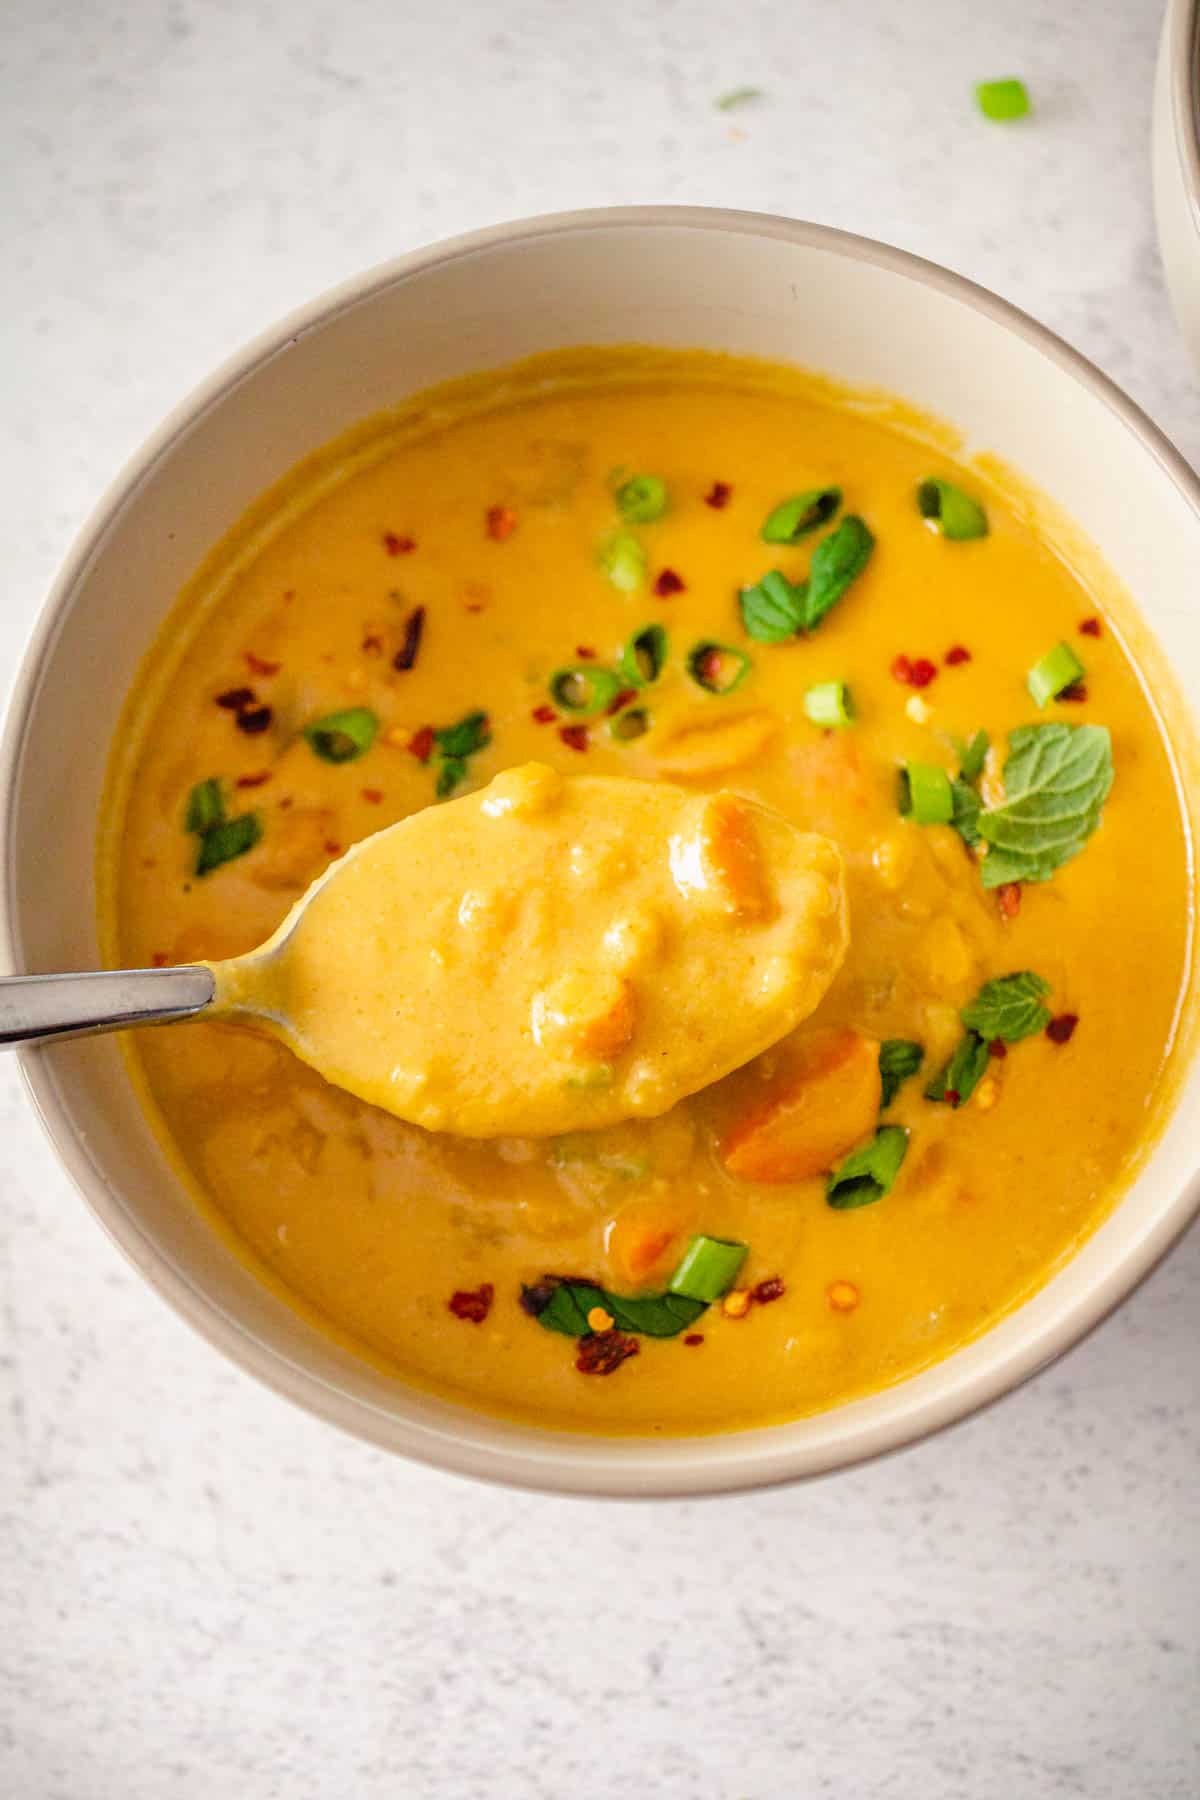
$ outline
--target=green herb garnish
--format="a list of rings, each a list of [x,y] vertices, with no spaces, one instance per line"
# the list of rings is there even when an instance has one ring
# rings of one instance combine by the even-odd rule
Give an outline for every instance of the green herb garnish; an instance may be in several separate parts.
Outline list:
[[[758,100],[763,97],[763,90],[753,86],[743,86],[729,90],[718,97],[714,102],[715,109],[727,112]]]
[[[718,1299],[731,1288],[748,1254],[748,1246],[741,1243],[699,1235],[692,1238],[668,1286],[668,1293],[708,1304]]]
[[[706,1301],[668,1292],[658,1296],[620,1297],[595,1284],[551,1276],[536,1284],[522,1286],[521,1305],[546,1328],[576,1338],[592,1335],[588,1314],[599,1307],[612,1318],[615,1329],[660,1338],[672,1337],[689,1328],[708,1307]]]
[[[668,507],[668,496],[665,482],[655,475],[635,475],[622,482],[615,492],[615,502],[623,520],[631,524],[649,523],[662,517]]]
[[[591,664],[578,664],[557,671],[550,679],[549,688],[551,699],[561,710],[581,718],[590,718],[602,713],[620,691],[620,678],[611,670]]]
[[[745,652],[707,639],[695,645],[688,653],[686,667],[690,678],[709,693],[725,696],[740,686],[752,667],[752,661]]]
[[[659,678],[667,660],[668,638],[665,629],[657,623],[650,623],[642,628],[627,641],[620,654],[619,667],[622,677],[635,687],[650,685]]]
[[[803,698],[803,705],[806,716],[816,725],[830,729],[848,728],[854,721],[855,715],[849,688],[844,681],[829,681],[813,685],[807,689]]]
[[[960,756],[960,779],[973,786],[979,779],[983,771],[990,742],[988,733],[981,729],[967,742],[955,740]]]
[[[873,1139],[850,1154],[827,1178],[826,1200],[829,1206],[839,1210],[850,1210],[877,1202],[890,1191],[906,1156],[909,1134],[904,1128],[894,1125],[884,1125],[877,1130]]]
[[[626,532],[615,532],[604,539],[598,550],[598,565],[613,586],[624,592],[634,593],[645,584],[648,559],[645,550],[637,538]]]
[[[921,825],[948,824],[954,819],[955,799],[949,774],[940,766],[919,762],[903,764],[899,771],[899,811]]]
[[[1029,692],[1037,705],[1043,706],[1085,678],[1086,670],[1070,645],[1061,641],[1041,659],[1027,674],[1026,683]]]
[[[209,778],[196,784],[190,791],[186,805],[184,823],[186,831],[199,835],[223,821],[225,810],[220,784],[217,778]]]
[[[257,813],[248,813],[210,825],[199,838],[194,868],[196,876],[203,876],[252,849],[262,838],[262,825]]]
[[[1078,854],[1097,827],[1113,778],[1110,732],[1101,726],[1048,723],[1016,728],[1009,736],[1009,752],[1004,771],[1004,805],[979,812],[978,831],[990,847],[981,865],[982,884],[989,889],[1012,882],[1043,882]]]
[[[930,1081],[924,1091],[925,1098],[935,1102],[944,1102],[956,1107],[967,1102],[987,1069],[990,1058],[988,1043],[974,1030],[969,1029],[949,1060]]]
[[[973,848],[981,841],[978,826],[978,819],[981,808],[981,801],[974,787],[962,779],[951,782],[952,811],[949,823],[962,837],[968,846]]]
[[[988,981],[960,1014],[963,1023],[989,1043],[999,1040],[1012,1044],[1042,1032],[1051,1019],[1050,1011],[1043,1003],[1043,997],[1050,992],[1049,984],[1035,972],[1020,971]]]
[[[891,1103],[902,1084],[920,1069],[924,1056],[923,1047],[918,1043],[910,1040],[891,1039],[883,1041],[880,1048],[879,1067],[881,1082],[880,1111],[885,1110]]]
[[[976,83],[975,96],[980,110],[986,118],[994,122],[1010,122],[1027,116],[1031,109],[1031,101],[1024,83],[1017,77]]]
[[[920,483],[917,490],[918,511],[949,541],[963,541],[985,537],[988,531],[987,516],[982,506],[955,484],[939,478],[927,478]]]
[[[792,583],[778,570],[772,570],[756,583],[740,590],[739,604],[743,625],[749,636],[760,642],[776,644],[796,635],[803,627],[806,611],[806,583]]]
[[[855,514],[847,514],[833,531],[817,545],[811,560],[805,605],[804,630],[812,632],[865,568],[874,548],[874,537],[862,519]]]
[[[629,707],[620,712],[610,720],[608,726],[609,734],[619,742],[632,741],[646,734],[650,726],[650,719],[647,710],[642,707]]]
[[[491,743],[488,715],[481,710],[475,710],[451,726],[434,729],[434,744],[438,753],[435,792],[438,798],[447,798],[468,775],[468,759]]]
[[[330,714],[304,727],[303,735],[316,755],[329,763],[339,764],[354,760],[363,755],[374,743],[379,727],[378,717],[367,708],[357,707]]]
[[[762,526],[760,535],[767,543],[795,544],[803,537],[832,519],[841,504],[843,492],[836,485],[808,490],[785,500],[773,509]]]

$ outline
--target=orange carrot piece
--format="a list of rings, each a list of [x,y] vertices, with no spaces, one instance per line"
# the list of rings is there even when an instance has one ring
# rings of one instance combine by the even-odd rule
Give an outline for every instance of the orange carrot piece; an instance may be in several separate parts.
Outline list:
[[[705,873],[727,911],[736,918],[761,921],[769,917],[774,909],[754,825],[745,803],[731,793],[718,793],[706,805],[701,832],[701,855]]]
[[[730,1129],[719,1149],[726,1171],[742,1179],[766,1183],[804,1180],[829,1170],[872,1131],[880,1106],[879,1041],[848,1029],[826,1029],[812,1034],[799,1046],[784,1075],[772,1085],[764,1099]]]

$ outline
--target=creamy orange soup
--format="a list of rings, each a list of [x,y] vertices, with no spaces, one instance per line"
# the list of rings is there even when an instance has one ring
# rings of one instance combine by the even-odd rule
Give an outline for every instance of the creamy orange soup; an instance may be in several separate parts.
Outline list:
[[[781,369],[708,357],[613,351],[523,368],[376,422],[299,471],[205,567],[150,660],[120,736],[101,851],[113,961],[158,964],[237,956],[268,938],[309,883],[358,839],[519,765],[671,783],[694,798],[729,789],[838,844],[846,866],[850,948],[818,1010],[788,1040],[660,1116],[565,1133],[482,1138],[423,1130],[329,1085],[274,1040],[236,1025],[193,1025],[137,1034],[132,1053],[149,1107],[199,1198],[253,1266],[314,1321],[406,1381],[547,1426],[686,1433],[798,1416],[897,1381],[969,1340],[1042,1283],[1106,1212],[1151,1129],[1187,971],[1191,902],[1186,833],[1165,738],[1104,605],[1010,500],[928,437]],[[619,1084],[623,1041],[601,1035],[563,1081]],[[446,917],[450,949],[483,916],[467,904]],[[638,947],[638,979],[654,991],[654,930]],[[417,879],[404,902],[415,919],[429,902]],[[461,899],[481,886],[475,866],[461,868]],[[498,925],[496,967],[513,948]]]

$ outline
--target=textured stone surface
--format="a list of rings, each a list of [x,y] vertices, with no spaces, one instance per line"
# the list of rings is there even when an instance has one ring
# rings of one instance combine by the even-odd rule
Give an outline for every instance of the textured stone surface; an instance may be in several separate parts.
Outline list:
[[[0,1068],[1,1374],[10,1425],[0,1476],[0,1792],[17,1800],[254,1800],[300,1795],[342,1800],[523,1800],[627,1792],[673,1800],[1010,1800],[1017,1795],[1172,1800],[1200,1789],[1197,1696],[1200,1237],[1194,1234],[1129,1305],[1062,1365],[988,1414],[912,1454],[808,1489],[713,1503],[628,1508],[524,1498],[444,1480],[342,1439],[229,1369],[139,1284],[67,1189],[5,1065]],[[6,287],[0,489],[7,522],[0,672],[7,676],[53,569],[94,496],[172,402],[243,338],[324,285],[412,244],[524,211],[659,199],[779,209],[882,236],[961,269],[1030,309],[1095,358],[1197,459],[1200,403],[1165,303],[1150,210],[1147,132],[1158,7],[1143,0],[1016,0],[992,10],[941,0],[832,6],[654,0],[628,10],[565,0],[426,6],[411,0],[169,0],[11,3],[0,14]],[[971,82],[1018,71],[1039,104],[1028,127],[990,128],[972,111]],[[745,81],[768,91],[758,106],[723,116],[712,97]]]

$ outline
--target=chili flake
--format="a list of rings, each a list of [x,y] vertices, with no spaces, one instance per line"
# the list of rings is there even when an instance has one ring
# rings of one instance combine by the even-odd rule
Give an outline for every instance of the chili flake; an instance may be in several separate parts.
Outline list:
[[[421,763],[427,763],[433,750],[435,739],[434,729],[430,726],[423,726],[414,732],[407,746],[411,754]]]
[[[618,691],[611,701],[606,709],[606,716],[613,716],[623,709],[630,702],[637,697],[637,690],[630,688],[626,688]]]
[[[448,1308],[457,1318],[478,1324],[486,1320],[491,1308],[494,1297],[494,1288],[492,1283],[484,1283],[476,1290],[456,1290],[448,1301]]]
[[[898,654],[890,666],[892,677],[902,684],[920,689],[925,687],[934,680],[938,672],[936,665],[927,658],[911,659],[903,654]]]
[[[1007,1054],[1007,1044],[1004,1039],[997,1038],[990,1041],[987,1046],[989,1054],[994,1059],[1003,1060]]]
[[[399,672],[407,672],[414,667],[420,650],[425,618],[425,608],[419,605],[409,613],[405,621],[402,643],[393,660],[393,667]]]
[[[782,1297],[786,1291],[786,1286],[782,1278],[775,1276],[764,1280],[757,1284],[751,1292],[751,1297],[756,1304],[768,1304]]]
[[[242,708],[236,715],[235,720],[238,729],[249,735],[259,735],[271,726],[273,716],[272,709],[265,705]]]
[[[685,583],[676,571],[670,568],[663,568],[656,577],[653,586],[653,590],[656,596],[666,598],[685,590]]]
[[[383,535],[382,539],[383,545],[388,555],[393,557],[410,553],[417,547],[415,538],[407,534],[398,534],[388,530]]]
[[[626,1360],[638,1354],[640,1347],[637,1338],[624,1335],[616,1328],[581,1339],[575,1366],[579,1372],[586,1374],[610,1375]]]
[[[255,703],[257,697],[253,689],[246,687],[238,687],[226,690],[215,697],[217,705],[223,709],[238,712]]]
[[[704,1340],[703,1334],[699,1333],[689,1333],[684,1336],[683,1341],[684,1345],[688,1347],[695,1347],[703,1344]]]
[[[1057,1045],[1066,1044],[1072,1037],[1078,1023],[1078,1016],[1072,1013],[1063,1013],[1052,1019],[1046,1028],[1046,1036]]]
[[[325,841],[323,847],[326,854],[332,858],[336,858],[342,854],[342,845],[335,840],[330,839]]]
[[[597,1305],[591,1308],[587,1315],[587,1322],[592,1333],[603,1333],[612,1329],[615,1322],[611,1314],[601,1306]]]
[[[370,630],[364,636],[360,647],[363,654],[374,656],[382,654],[384,645],[382,637]]]
[[[512,509],[501,504],[489,508],[486,513],[486,532],[489,537],[498,541],[506,540],[516,530],[518,523],[518,514]]]
[[[597,656],[597,651],[593,647],[581,644],[576,646],[575,653],[576,657],[581,660],[595,660]]]
[[[543,703],[532,710],[531,716],[534,722],[541,724],[551,723],[557,721],[558,715],[554,707],[547,703]]]
[[[953,1109],[957,1108],[961,1103],[961,1096],[958,1090],[947,1088],[944,1094],[944,1101]]]
[[[1102,634],[1102,626],[1100,618],[1096,616],[1091,616],[1080,621],[1078,628],[1079,634],[1098,639]]]
[[[735,1290],[726,1295],[722,1302],[722,1310],[725,1315],[731,1318],[741,1318],[748,1312],[751,1299],[750,1293],[746,1290]]]
[[[589,742],[587,728],[581,724],[572,724],[560,727],[559,735],[564,744],[578,752],[586,752]]]
[[[1061,701],[1077,703],[1084,703],[1089,699],[1087,685],[1081,681],[1077,681],[1062,689],[1057,697]]]
[[[152,962],[154,967],[159,968],[168,966],[170,962],[170,958],[167,952],[159,952],[153,953]]]
[[[719,510],[726,507],[732,495],[732,485],[722,481],[714,481],[711,488],[704,498],[705,504],[714,509]]]
[[[267,660],[258,656],[252,651],[243,652],[247,665],[252,673],[261,677],[268,677],[278,674],[282,666],[280,662]]]
[[[263,784],[270,778],[271,771],[267,769],[237,776],[235,784],[237,788],[242,789],[254,788]]]
[[[956,644],[947,651],[944,659],[947,666],[959,666],[972,660],[971,653],[966,647],[960,644]]]
[[[362,798],[369,803],[374,804],[380,804],[383,800],[384,796],[382,791],[375,788],[363,788],[361,791]]]
[[[1003,918],[1014,919],[1020,911],[1022,899],[1021,883],[1012,882],[1003,884],[996,889],[996,898],[999,912]]]

